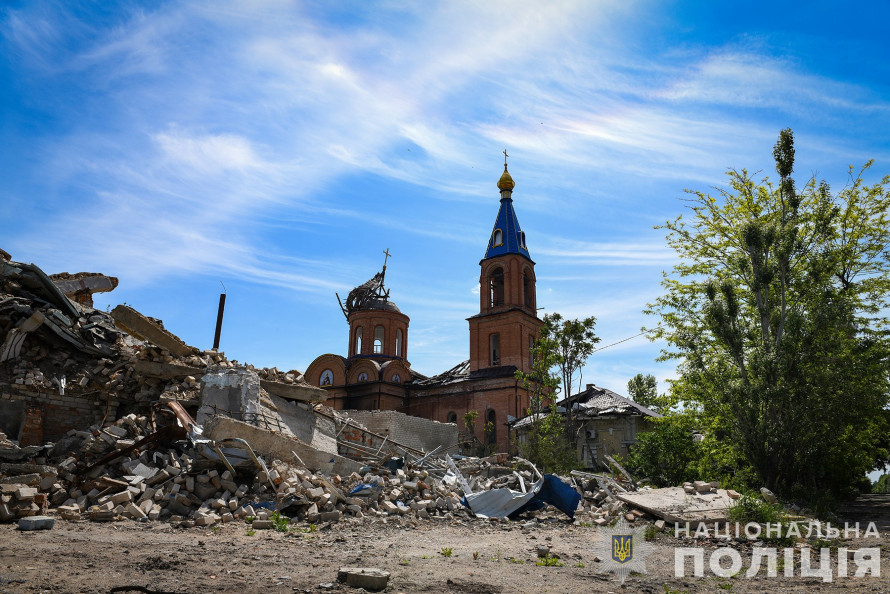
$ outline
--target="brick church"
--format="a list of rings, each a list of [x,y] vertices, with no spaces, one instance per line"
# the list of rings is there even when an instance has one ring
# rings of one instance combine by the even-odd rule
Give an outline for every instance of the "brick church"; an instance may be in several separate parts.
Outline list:
[[[370,280],[352,290],[341,305],[349,325],[348,355],[325,354],[318,357],[307,367],[304,380],[328,391],[327,404],[336,409],[391,410],[439,421],[457,423],[463,428],[463,416],[469,411],[478,411],[475,427],[475,437],[501,451],[508,451],[512,446],[506,422],[525,416],[529,406],[529,394],[513,376],[517,369],[527,372],[531,369],[531,347],[543,322],[537,317],[534,263],[531,258],[513,206],[512,193],[515,184],[504,163],[504,171],[497,184],[500,194],[500,206],[484,257],[480,262],[480,305],[478,313],[468,318],[470,343],[469,360],[439,375],[428,377],[412,370],[408,359],[409,317],[399,310],[384,285],[386,266]]]

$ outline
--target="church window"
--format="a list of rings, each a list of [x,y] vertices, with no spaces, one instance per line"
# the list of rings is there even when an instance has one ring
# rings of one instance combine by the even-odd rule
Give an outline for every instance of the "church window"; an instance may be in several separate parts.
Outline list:
[[[533,307],[533,285],[530,273],[527,268],[523,272],[523,288],[524,302],[525,306],[529,307]]]
[[[491,275],[489,284],[490,286],[490,305],[493,306],[502,305],[504,302],[504,269],[499,267],[494,269]]]
[[[367,381],[368,380],[368,376],[366,372],[361,372],[358,377],[358,381],[361,382]]]
[[[486,416],[485,432],[488,444],[494,444],[496,441],[496,414],[494,410],[489,409]]]
[[[527,250],[525,236],[525,232],[521,231],[519,234],[519,239],[520,247]]]
[[[496,247],[502,245],[503,245],[503,233],[501,229],[497,228],[493,231],[492,243],[492,247]]]
[[[395,357],[401,357],[402,353],[403,333],[401,329],[396,329],[395,348]]]
[[[400,375],[396,373],[392,377],[392,382],[396,383],[400,383],[401,381]]]
[[[490,366],[496,366],[500,365],[500,354],[499,333],[494,333],[489,336],[490,358]]]
[[[333,372],[329,369],[325,369],[321,374],[320,378],[320,382],[319,382],[321,386],[333,385]]]
[[[447,422],[450,423],[456,423],[457,421],[457,416],[456,412],[452,411],[448,413],[447,418]]]
[[[362,342],[362,327],[358,326],[355,331],[354,350],[354,354],[357,355],[361,354]]]
[[[374,354],[380,354],[383,352],[384,336],[384,327],[381,325],[377,325],[375,330],[373,349]]]

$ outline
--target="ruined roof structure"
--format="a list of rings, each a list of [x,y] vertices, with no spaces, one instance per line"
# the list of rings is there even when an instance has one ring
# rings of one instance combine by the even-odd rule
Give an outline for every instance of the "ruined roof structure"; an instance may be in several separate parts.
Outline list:
[[[361,310],[380,310],[400,312],[396,304],[389,300],[390,291],[384,287],[386,268],[386,259],[382,270],[367,281],[351,290],[346,299],[345,304],[337,297],[344,315],[348,318],[350,313]],[[386,254],[388,259],[390,254],[387,249]]]

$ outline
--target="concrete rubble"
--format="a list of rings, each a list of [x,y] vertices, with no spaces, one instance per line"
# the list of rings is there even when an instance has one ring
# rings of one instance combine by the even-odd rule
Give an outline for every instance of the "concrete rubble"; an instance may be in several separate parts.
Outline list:
[[[401,522],[473,518],[472,512],[462,503],[465,493],[445,466],[444,456],[453,445],[442,443],[425,452],[420,438],[410,446],[395,440],[389,430],[378,434],[342,412],[322,406],[327,392],[304,383],[301,373],[239,363],[214,350],[201,350],[182,342],[159,321],[122,304],[108,313],[91,308],[93,293],[115,289],[118,279],[94,273],[47,275],[37,266],[13,261],[4,251],[0,256],[0,522],[46,517],[77,521],[164,521],[183,528],[237,521],[252,523],[254,529],[276,528],[281,517],[317,525],[341,520],[362,521],[396,518]],[[482,459],[472,458],[456,461],[469,490],[524,489],[536,480],[532,471],[517,469],[504,453]],[[51,528],[51,521],[27,521],[28,527]],[[553,511],[529,512],[531,518]]]

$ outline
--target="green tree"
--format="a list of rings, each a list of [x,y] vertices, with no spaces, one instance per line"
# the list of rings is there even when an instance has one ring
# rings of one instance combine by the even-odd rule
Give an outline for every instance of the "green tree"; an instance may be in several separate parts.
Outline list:
[[[674,419],[659,419],[652,430],[639,433],[637,439],[626,460],[627,466],[640,478],[646,478],[657,487],[677,486],[686,481],[698,480],[700,476],[697,464],[701,456],[699,445],[694,439],[692,432],[686,423],[678,422]]]
[[[671,347],[664,358],[680,358],[680,381],[672,388],[682,390],[686,405],[711,422],[711,430],[721,433],[768,488],[803,497],[820,489],[835,496],[848,494],[865,473],[887,457],[888,349],[885,311],[890,280],[888,208],[887,178],[868,187],[862,180],[870,162],[857,173],[850,169],[850,183],[834,196],[826,183],[811,179],[798,191],[792,178],[794,162],[793,134],[783,129],[773,151],[779,180],[776,186],[767,178],[756,184],[745,169],[728,171],[729,188],[717,189],[716,197],[704,192],[691,192],[691,217],[666,222],[668,244],[678,252],[681,262],[663,282],[666,292],[648,309],[662,320],[651,336],[665,339]]]
[[[543,336],[537,340],[532,348],[533,366],[529,374],[524,373],[520,370],[515,371],[515,377],[530,394],[529,425],[524,429],[518,445],[520,455],[532,462],[543,471],[552,472],[563,472],[576,468],[577,462],[574,450],[566,436],[564,416],[559,413],[554,403],[559,390],[560,379],[551,371],[557,366],[556,342],[551,338]]]
[[[600,340],[595,334],[594,330],[596,319],[592,316],[582,320],[574,319],[565,319],[558,313],[544,315],[544,325],[541,330],[541,337],[547,347],[554,356],[553,365],[557,367],[559,371],[563,394],[568,398],[572,395],[572,389],[574,378],[586,362],[587,358],[593,353],[595,344]],[[565,427],[567,436],[572,444],[574,442],[574,422],[572,406],[567,406]]]
[[[644,375],[639,373],[628,381],[627,388],[630,398],[639,404],[657,412],[661,412],[660,409],[666,405],[666,399],[659,396],[657,392],[657,385],[656,378],[650,374]]]

